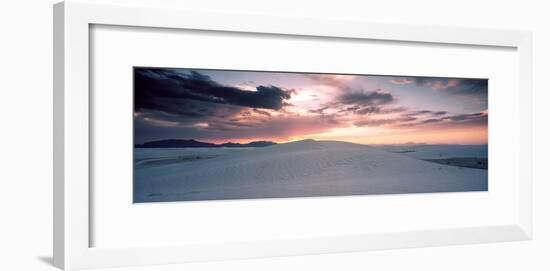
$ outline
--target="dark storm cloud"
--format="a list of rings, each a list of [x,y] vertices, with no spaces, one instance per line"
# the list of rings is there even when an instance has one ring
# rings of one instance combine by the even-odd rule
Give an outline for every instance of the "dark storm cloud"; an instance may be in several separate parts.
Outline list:
[[[397,117],[399,118],[378,119],[371,119],[361,120],[354,123],[355,126],[360,126],[358,127],[367,126],[371,127],[384,126],[398,124],[407,123],[413,121],[417,120],[416,119],[415,117]]]
[[[404,114],[398,116],[392,117],[372,118],[370,117],[356,121],[352,124],[361,127],[365,126],[370,127],[376,127],[380,126],[397,128],[401,127],[405,128],[406,127],[411,128],[430,125],[431,126],[436,125],[439,127],[477,126],[482,125],[487,125],[488,119],[488,114],[485,112],[480,112],[468,114],[460,114],[445,116],[449,112],[422,110],[410,113]]]
[[[371,106],[387,104],[392,102],[396,99],[389,93],[378,91],[360,91],[356,92],[347,92],[339,96],[338,100],[341,104],[350,105]]]
[[[389,80],[392,84],[400,85],[415,84],[421,87],[427,87],[431,88],[435,90],[441,90],[453,94],[467,96],[471,96],[484,97],[486,98],[488,90],[488,79],[469,79],[447,78],[425,77],[417,77],[415,78],[394,78]]]
[[[186,73],[165,69],[135,68],[134,73],[134,112],[136,143],[150,140],[184,136],[190,138],[205,138],[214,131],[219,132],[238,130],[244,127],[250,127],[271,117],[270,111],[281,111],[284,115],[284,107],[289,104],[285,101],[291,98],[292,90],[287,90],[274,86],[256,86],[256,92],[230,86],[225,86],[213,80],[208,76],[198,72],[192,71]]]
[[[438,123],[443,121],[445,119],[428,119],[424,120],[416,124],[425,124]]]
[[[392,107],[370,106],[364,106],[366,107],[358,106],[349,106],[339,110],[338,113],[352,113],[360,115],[365,115],[386,114],[399,113],[403,112],[408,111],[408,109],[404,107]]]
[[[323,114],[325,110],[329,109],[329,106],[325,106],[320,108],[308,110],[308,112],[312,113]]]
[[[434,78],[415,78],[416,84],[420,86],[426,86],[436,90],[442,90],[452,94],[467,96],[487,96],[488,90],[488,79],[456,79]]]
[[[254,107],[253,111],[259,114],[261,114],[268,117],[271,117],[271,114],[267,111],[262,110],[255,108]]]
[[[404,111],[407,110],[401,107],[394,108],[390,108],[378,106],[368,106],[366,107],[350,107],[346,108],[346,111],[361,115],[367,115],[386,114],[399,113]]]
[[[369,106],[371,107],[365,107],[357,110],[354,112],[358,114],[365,115],[376,114],[381,113],[382,109],[379,107],[373,106]]]
[[[471,126],[482,125],[487,125],[488,121],[488,114],[485,112],[476,112],[478,113],[465,114],[461,114],[446,116],[435,118],[430,118],[421,120],[421,121],[409,123],[400,123],[399,126],[404,127],[409,127],[427,125],[440,125],[451,126],[456,125],[454,126],[463,125]]]
[[[488,91],[488,80],[482,79],[470,79],[468,80],[461,80],[459,85],[454,87],[448,88],[447,91],[448,91],[455,94],[464,95],[474,95],[483,96],[487,97]]]
[[[392,110],[390,109],[382,108],[388,104],[393,103],[396,99],[392,94],[378,90],[374,91],[367,91],[362,90],[358,91],[347,91],[337,97],[335,101],[323,107],[308,111],[311,113],[317,113],[323,115],[325,110],[333,108],[338,110],[336,114],[330,115],[334,118],[338,117],[338,115],[342,114],[346,115],[351,113],[361,115],[367,115],[392,113],[386,110]]]
[[[187,100],[178,104],[184,108],[177,113],[169,112],[158,110],[143,109],[143,110],[134,112],[134,119],[143,119],[143,120],[154,126],[165,126],[169,124],[173,126],[184,126],[193,124],[200,122],[215,120],[220,121],[226,121],[238,117],[247,113],[246,109],[240,106],[228,105],[212,106],[208,103],[199,101]]]
[[[362,108],[358,106],[349,106],[351,107],[346,107],[342,109],[339,110],[339,112],[354,112]]]
[[[488,117],[486,113],[480,112],[478,113],[467,114],[463,114],[451,116],[441,118],[445,120],[459,121],[478,120],[486,120],[487,118]]]
[[[427,116],[425,115],[432,116],[442,116],[448,113],[449,112],[444,111],[440,111],[424,110],[418,110],[405,114],[407,116]]]
[[[145,109],[157,110],[192,117],[199,117],[208,112],[208,106],[204,103],[200,109],[194,101],[204,102],[208,102],[210,107],[214,107],[217,104],[224,104],[241,106],[245,107],[278,110],[287,104],[284,101],[290,99],[292,90],[284,90],[275,86],[257,86],[255,91],[244,90],[236,87],[222,85],[214,81],[209,77],[193,70],[188,74],[181,73],[166,69],[158,69],[136,68],[134,73],[135,101],[135,110],[138,111]]]

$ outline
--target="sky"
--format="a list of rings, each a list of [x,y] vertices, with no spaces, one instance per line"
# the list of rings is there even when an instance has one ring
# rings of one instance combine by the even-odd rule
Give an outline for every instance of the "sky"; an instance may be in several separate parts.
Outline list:
[[[478,79],[395,76],[300,73],[170,68],[147,68],[135,67],[134,72],[134,141],[138,144],[150,141],[168,139],[193,139],[211,143],[266,141],[281,143],[306,139],[343,141],[364,144],[488,144],[488,79]]]

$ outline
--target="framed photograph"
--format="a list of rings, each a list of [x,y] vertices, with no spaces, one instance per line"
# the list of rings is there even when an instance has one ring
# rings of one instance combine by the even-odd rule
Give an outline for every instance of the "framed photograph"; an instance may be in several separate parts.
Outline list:
[[[133,173],[134,203],[209,200],[339,196],[389,194],[481,191],[488,191],[488,79],[415,77],[251,71],[134,67],[134,166]]]
[[[532,239],[532,216],[531,34],[525,31],[386,24],[306,18],[291,18],[203,12],[172,8],[98,4],[67,0],[54,6],[54,265],[67,270],[88,268],[399,248],[526,240]]]

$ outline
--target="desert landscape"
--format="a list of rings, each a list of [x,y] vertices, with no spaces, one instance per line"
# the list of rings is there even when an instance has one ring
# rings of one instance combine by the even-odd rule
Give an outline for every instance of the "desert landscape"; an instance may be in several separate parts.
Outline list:
[[[319,73],[223,70],[212,69],[134,67],[134,132],[133,203],[186,201],[253,199],[456,192],[488,191],[488,79]]]
[[[139,202],[149,202],[275,198],[389,194],[472,191],[487,191],[487,170],[428,161],[432,159],[474,158],[487,161],[487,145],[422,145],[396,146],[371,146],[335,141],[302,140],[298,141],[261,147],[230,148],[226,147],[186,148],[135,148],[134,201]]]

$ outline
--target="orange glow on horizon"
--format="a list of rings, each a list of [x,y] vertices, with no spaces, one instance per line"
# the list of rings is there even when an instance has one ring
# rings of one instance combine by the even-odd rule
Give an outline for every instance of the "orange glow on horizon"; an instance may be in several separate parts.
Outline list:
[[[430,129],[430,127],[426,127],[422,129],[405,131],[398,131],[390,129],[380,129],[358,127],[338,128],[328,132],[323,133],[284,137],[241,138],[233,139],[212,140],[208,142],[219,144],[230,142],[244,144],[255,141],[270,141],[278,143],[284,143],[308,139],[318,140],[341,141],[360,144],[397,144],[414,143],[437,144],[488,144],[488,134],[487,127],[480,126],[478,127],[452,128],[446,128]]]
[[[444,144],[488,144],[488,79],[428,77],[377,75],[354,75],[319,73],[250,71],[178,68],[140,68],[134,70],[135,83],[134,90],[134,141],[138,143],[176,138],[221,144],[230,142],[244,144],[256,141],[268,141],[283,143],[308,139],[338,141],[362,144],[403,144],[407,143]]]

